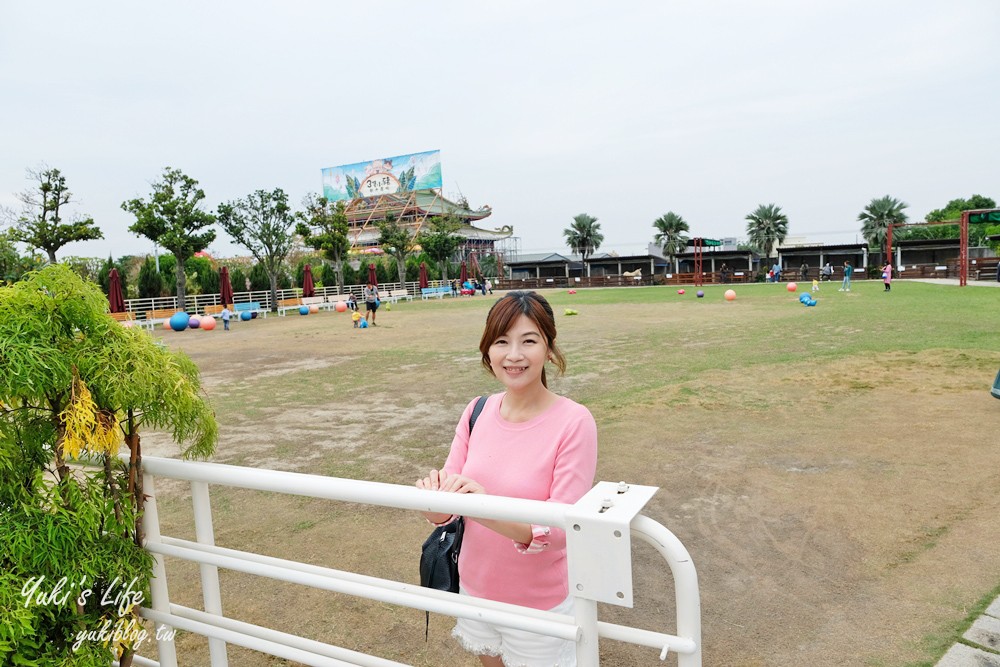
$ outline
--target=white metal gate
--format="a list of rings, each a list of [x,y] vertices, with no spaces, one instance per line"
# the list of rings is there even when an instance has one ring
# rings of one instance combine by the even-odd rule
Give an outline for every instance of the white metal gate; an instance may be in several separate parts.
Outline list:
[[[148,497],[143,521],[146,535],[146,549],[155,556],[150,605],[139,614],[155,623],[161,637],[157,642],[159,662],[136,657],[135,664],[177,667],[176,651],[168,630],[180,629],[208,637],[212,667],[227,667],[227,642],[309,665],[383,667],[400,663],[224,617],[217,569],[222,568],[457,617],[476,618],[496,624],[575,641],[579,667],[595,667],[599,664],[598,641],[600,637],[651,647],[664,659],[669,650],[677,653],[679,667],[701,667],[700,600],[696,570],[686,548],[668,529],[639,513],[657,489],[653,487],[602,482],[577,503],[571,505],[476,494],[456,494],[421,490],[416,487],[161,458],[147,457],[143,460],[144,490]],[[571,595],[575,596],[573,617],[443,592],[394,581],[215,546],[209,490],[211,484],[413,510],[438,512],[559,527],[566,531]],[[673,574],[676,604],[677,634],[673,635],[598,621],[597,601],[632,607],[631,535],[651,544],[664,558]],[[196,534],[195,542],[160,535],[154,480],[159,477],[191,482]],[[199,564],[205,611],[170,603],[163,556],[175,557]]]

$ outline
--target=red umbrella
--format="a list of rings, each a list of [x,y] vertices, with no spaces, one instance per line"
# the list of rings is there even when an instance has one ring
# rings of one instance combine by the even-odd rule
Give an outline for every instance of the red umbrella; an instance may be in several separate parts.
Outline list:
[[[307,264],[304,268],[302,292],[302,296],[305,298],[313,297],[315,294],[314,282],[311,269],[311,265]]]
[[[429,283],[426,266],[425,262],[421,262],[419,269],[419,286],[421,289],[429,287]]]
[[[223,305],[232,305],[234,301],[233,296],[233,290],[231,284],[228,268],[224,266],[220,270],[220,297]]]
[[[462,261],[460,265],[460,275],[459,280],[460,284],[464,286],[464,285],[468,280],[468,274],[466,262]]]
[[[114,313],[125,312],[126,309],[123,297],[120,277],[116,268],[112,268],[109,273],[109,292],[108,296],[110,309],[110,312]]]
[[[368,282],[374,285],[378,285],[375,266],[374,263],[370,263],[368,271]]]

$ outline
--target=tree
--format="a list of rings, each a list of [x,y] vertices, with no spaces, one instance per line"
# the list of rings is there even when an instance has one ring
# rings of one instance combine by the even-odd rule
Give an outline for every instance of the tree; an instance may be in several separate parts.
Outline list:
[[[109,295],[110,291],[110,272],[112,268],[117,269],[119,274],[120,283],[123,295],[127,295],[128,291],[128,274],[127,267],[121,258],[118,262],[115,262],[110,254],[108,259],[102,263],[97,275],[97,281],[105,295]]]
[[[460,222],[452,216],[434,217],[428,221],[428,231],[420,231],[417,241],[421,246],[424,252],[439,266],[443,280],[448,281],[448,266],[450,260],[461,244],[462,238],[456,234],[460,226]]]
[[[339,293],[344,293],[344,260],[350,249],[345,202],[339,201],[333,204],[325,198],[309,193],[303,200],[304,211],[297,214],[298,223],[295,232],[302,237],[305,244],[315,249],[323,252],[325,258],[332,261]],[[328,284],[324,278],[324,285]]]
[[[405,285],[406,275],[406,259],[413,251],[416,245],[414,237],[409,230],[399,224],[392,214],[386,214],[385,219],[378,224],[380,232],[379,244],[386,253],[395,259],[397,266],[398,278],[401,285]]]
[[[938,222],[954,220],[959,220],[962,212],[966,210],[987,209],[996,208],[996,202],[991,198],[982,195],[974,194],[968,199],[952,199],[943,209],[935,209],[926,214],[925,220],[929,222]]]
[[[295,218],[289,206],[286,193],[279,187],[270,192],[259,190],[244,198],[218,206],[218,220],[221,227],[238,243],[247,248],[267,272],[270,283],[271,311],[276,313],[278,307],[277,290],[278,280],[282,265],[293,244],[292,228]]]
[[[562,232],[572,252],[580,254],[585,265],[588,257],[592,255],[600,246],[605,237],[600,232],[600,224],[596,223],[598,219],[584,213],[574,216],[574,222]]]
[[[0,646],[0,664],[27,665],[101,665],[116,659],[124,666],[131,665],[136,636],[126,631],[124,642],[82,641],[75,651],[71,644],[79,631],[97,631],[104,625],[137,628],[139,619],[128,605],[102,604],[102,596],[115,585],[135,579],[147,601],[153,558],[142,548],[144,537],[141,519],[144,506],[140,431],[146,426],[170,433],[185,457],[206,456],[214,450],[218,426],[201,393],[197,366],[180,352],[172,352],[136,328],[124,328],[106,314],[107,300],[96,285],[86,282],[64,265],[50,265],[12,286],[0,288],[0,450]],[[26,604],[21,592],[32,578],[45,577],[40,589],[51,591],[55,581],[72,573],[66,603]],[[117,455],[123,444],[128,452],[124,460]],[[93,593],[80,602],[83,589]]]
[[[40,268],[43,261],[40,255],[21,255],[16,245],[15,230],[0,230],[0,286],[17,281],[27,272]]]
[[[63,222],[64,209],[72,200],[72,195],[66,185],[66,179],[57,168],[44,168],[37,170],[26,169],[27,179],[37,181],[37,186],[16,195],[23,207],[15,227],[15,240],[25,243],[31,247],[42,249],[47,253],[49,263],[56,263],[56,251],[71,242],[101,239],[103,234],[90,217],[75,217],[69,222]]]
[[[752,212],[745,217],[747,221],[747,232],[751,245],[770,259],[778,245],[784,241],[788,233],[788,219],[778,206],[772,203],[767,205],[760,205]]]
[[[881,198],[874,198],[857,217],[862,224],[861,233],[871,247],[877,247],[882,249],[885,261],[890,261],[886,254],[887,250],[885,247],[889,225],[905,224],[908,218],[903,211],[909,205],[887,195]]]
[[[139,298],[158,298],[162,296],[163,288],[163,280],[161,275],[156,269],[154,258],[147,257],[143,263],[140,269],[137,280]]]
[[[198,186],[198,182],[177,169],[166,167],[162,180],[153,184],[153,191],[148,201],[136,198],[122,203],[122,209],[136,216],[136,222],[128,228],[131,232],[146,237],[173,253],[181,267],[195,253],[205,249],[217,237],[214,230],[199,231],[215,223],[214,215],[200,209],[206,194]],[[186,277],[183,269],[175,272],[178,307],[184,308]]]
[[[670,268],[674,267],[676,255],[683,251],[687,245],[688,237],[683,233],[689,231],[688,223],[680,216],[670,211],[654,221],[653,225],[657,232],[654,238],[654,242],[661,247],[664,253],[669,260]],[[665,268],[665,273],[669,272]]]

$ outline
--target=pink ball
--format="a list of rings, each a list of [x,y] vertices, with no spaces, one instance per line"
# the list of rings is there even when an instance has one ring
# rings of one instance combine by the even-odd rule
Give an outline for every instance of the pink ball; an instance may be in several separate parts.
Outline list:
[[[315,304],[311,304],[313,305],[309,305],[309,311],[311,314],[315,314],[319,312],[319,306]]]
[[[797,285],[795,282],[791,282],[787,284],[786,289],[790,292],[795,292],[797,289]]]
[[[216,320],[211,315],[201,316],[200,323],[200,327],[202,330],[209,331],[213,330],[216,326]]]
[[[725,292],[724,297],[727,301],[731,301],[735,300],[736,296],[736,295],[735,291],[730,289]]]
[[[685,294],[685,290],[683,289],[678,289],[677,292],[677,294],[681,295]]]
[[[347,310],[347,306],[346,302],[342,301],[338,301],[335,306],[335,310],[338,312],[344,312]]]

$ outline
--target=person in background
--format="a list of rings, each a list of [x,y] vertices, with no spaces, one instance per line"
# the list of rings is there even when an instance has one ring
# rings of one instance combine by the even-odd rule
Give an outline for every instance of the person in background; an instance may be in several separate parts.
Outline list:
[[[887,292],[891,291],[892,274],[893,268],[891,262],[887,262],[885,266],[882,269],[882,277],[884,285],[884,291]]]
[[[780,263],[776,261],[771,270],[773,275],[773,282],[780,282],[782,269],[781,268]]]
[[[224,305],[224,307],[220,314],[221,318],[223,322],[225,331],[229,331],[230,329],[229,325],[232,314],[228,307],[228,305]]]
[[[491,296],[493,293],[493,286],[491,280],[487,278],[485,281],[485,289]]]
[[[351,292],[348,296],[346,303],[349,309],[355,312],[359,311],[356,299]]]
[[[844,273],[844,278],[842,283],[842,287],[838,291],[850,291],[851,277],[853,272],[853,268],[850,261],[845,261],[843,269]]]
[[[365,320],[375,327],[375,322],[376,312],[378,308],[378,299],[379,295],[377,286],[369,281],[363,291],[363,296],[365,300],[366,308]]]
[[[828,261],[823,267],[821,272],[822,280],[828,281],[832,281],[833,270],[832,265]]]
[[[720,270],[720,274],[721,282],[725,284],[729,283],[730,279],[730,270],[727,264],[723,263]]]
[[[799,269],[800,273],[800,278],[804,281],[808,279],[809,268],[807,263],[803,262]]]
[[[503,392],[489,396],[470,435],[469,419],[478,399],[470,401],[459,420],[448,457],[441,470],[432,470],[415,484],[418,488],[456,493],[477,493],[571,504],[579,500],[593,485],[597,459],[597,428],[589,409],[547,389],[546,365],[561,373],[566,369],[565,357],[556,345],[555,314],[547,301],[535,292],[515,291],[502,296],[489,310],[479,347],[483,367],[503,385]],[[459,566],[460,594],[571,615],[574,599],[569,590],[565,532],[560,528],[466,516]],[[458,619],[453,634],[465,649],[477,655],[484,667],[515,665],[575,667],[575,642],[512,629],[477,620]],[[457,518],[447,514],[428,512],[423,515],[435,525],[446,525]]]

